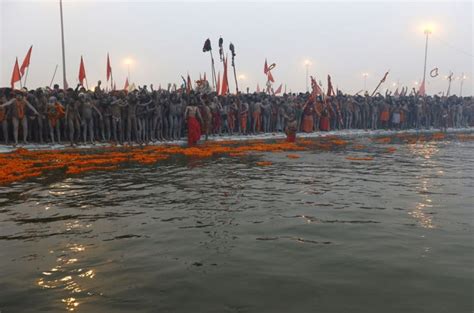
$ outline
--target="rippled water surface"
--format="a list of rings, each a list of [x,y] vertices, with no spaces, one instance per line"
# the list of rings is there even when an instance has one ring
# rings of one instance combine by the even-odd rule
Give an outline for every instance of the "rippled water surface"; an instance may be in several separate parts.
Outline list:
[[[266,153],[235,158],[227,157],[169,160],[150,166],[131,166],[116,172],[98,172],[70,177],[53,175],[0,188],[0,312],[63,312],[67,310],[85,312],[467,312],[473,311],[474,277],[473,264],[474,142],[453,139],[412,144],[373,144],[367,139],[359,139],[365,150],[337,149],[333,151],[310,150],[298,153],[299,159],[286,158],[287,153]],[[350,161],[347,156],[375,156],[372,161]],[[395,147],[395,153],[381,153],[382,148]],[[256,161],[271,161],[271,166],[257,166]]]

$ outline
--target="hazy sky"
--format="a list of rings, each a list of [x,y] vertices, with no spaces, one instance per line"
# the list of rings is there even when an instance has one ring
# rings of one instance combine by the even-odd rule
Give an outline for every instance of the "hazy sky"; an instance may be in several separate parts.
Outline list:
[[[204,40],[211,37],[217,69],[222,72],[222,65],[218,60],[218,39],[221,34],[227,51],[230,40],[236,45],[236,64],[238,75],[244,74],[247,79],[239,81],[241,89],[248,87],[253,91],[258,82],[262,88],[265,82],[263,67],[265,58],[278,64],[273,72],[276,87],[281,83],[286,84],[289,91],[305,91],[305,59],[311,59],[310,73],[326,84],[327,73],[333,77],[333,84],[345,92],[356,92],[364,88],[363,72],[368,72],[367,87],[372,90],[386,70],[391,69],[387,83],[382,87],[393,89],[394,81],[414,88],[414,82],[422,79],[425,41],[422,24],[431,23],[435,27],[429,41],[427,71],[438,66],[440,75],[427,81],[427,91],[431,94],[446,90],[447,82],[444,77],[451,69],[458,77],[464,72],[469,78],[464,82],[463,95],[473,94],[473,5],[471,1],[429,1],[417,2],[393,1],[367,2],[345,1],[319,2],[232,2],[228,1],[212,2],[106,1],[65,0],[63,4],[65,24],[67,80],[71,86],[77,83],[80,55],[84,57],[89,87],[93,86],[99,78],[105,81],[106,55],[110,53],[114,78],[122,89],[128,69],[122,60],[128,57],[136,61],[131,67],[131,80],[138,84],[165,85],[169,82],[181,83],[180,76],[189,72],[193,80],[198,78],[200,71],[210,77],[210,56],[202,52]],[[56,66],[60,65],[54,82],[62,84],[59,1],[42,1],[0,0],[0,85],[8,87],[16,55],[21,63],[30,45],[34,45],[27,87],[48,86]],[[453,82],[452,92],[459,94],[460,80]],[[235,89],[232,76],[230,88]]]

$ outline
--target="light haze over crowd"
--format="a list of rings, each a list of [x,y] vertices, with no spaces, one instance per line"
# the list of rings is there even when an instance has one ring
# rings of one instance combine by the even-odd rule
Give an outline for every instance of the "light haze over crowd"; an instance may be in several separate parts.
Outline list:
[[[93,87],[100,78],[105,85],[106,55],[110,54],[114,77],[118,88],[123,88],[128,71],[123,59],[130,58],[135,61],[131,66],[131,81],[138,85],[152,84],[166,88],[168,82],[182,84],[180,76],[189,73],[193,81],[205,72],[211,78],[210,57],[201,51],[205,38],[211,38],[217,71],[223,72],[218,53],[218,38],[222,35],[227,53],[230,41],[235,44],[237,74],[242,77],[239,81],[240,89],[254,91],[257,85],[264,86],[266,79],[263,73],[264,60],[277,65],[273,72],[276,88],[282,83],[292,92],[305,91],[306,81],[304,60],[313,62],[308,71],[326,86],[327,73],[332,76],[334,85],[344,92],[354,93],[364,88],[362,73],[368,73],[367,89],[373,90],[385,72],[390,69],[390,74],[382,89],[395,90],[394,82],[412,88],[422,79],[425,41],[423,26],[433,25],[433,33],[429,36],[427,87],[427,94],[436,94],[447,89],[446,75],[452,70],[454,77],[468,76],[464,82],[463,95],[473,95],[473,5],[471,1],[423,2],[386,1],[382,2],[224,2],[92,1],[64,1],[63,3],[66,51],[67,80],[73,88],[77,82],[81,54],[84,58],[89,88]],[[59,1],[22,1],[0,0],[1,27],[0,32],[0,85],[9,86],[15,56],[21,63],[31,43],[33,47],[27,87],[32,88],[49,85],[55,66],[59,66],[54,82],[62,85],[62,70]],[[451,93],[459,94],[461,80],[453,80]],[[439,77],[430,78],[429,70],[439,67]],[[229,76],[231,90],[235,90],[233,76]]]

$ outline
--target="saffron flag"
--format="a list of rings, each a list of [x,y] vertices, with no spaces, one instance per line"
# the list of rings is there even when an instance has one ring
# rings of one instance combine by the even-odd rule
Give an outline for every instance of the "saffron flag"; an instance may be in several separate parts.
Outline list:
[[[264,74],[267,74],[269,70],[268,68],[267,59],[265,59],[264,70]]]
[[[229,87],[228,84],[227,64],[227,58],[224,58],[224,62],[223,60],[224,66],[224,70],[222,84],[221,91],[221,95],[226,95],[228,92]]]
[[[81,59],[79,72],[79,76],[78,76],[80,84],[83,85],[83,81],[86,77],[86,75],[83,59],[81,55]]]
[[[112,70],[109,57],[109,55],[107,52],[107,70],[106,68],[107,74],[107,81],[109,81],[109,79],[112,73]]]
[[[32,46],[31,46],[28,51],[27,54],[24,59],[22,64],[20,68],[20,72],[23,77],[25,70],[25,69],[29,67],[30,63],[31,54],[32,50]]]
[[[311,76],[312,95],[310,95],[314,97],[314,98],[318,95],[322,95],[322,93],[321,89],[315,79]]]
[[[218,72],[218,79],[217,81],[216,92],[218,96],[220,93],[220,72]]]
[[[11,81],[11,88],[14,89],[14,84],[18,81],[20,81],[21,77],[18,61],[18,58],[16,58],[16,60],[12,74]]]
[[[281,93],[282,89],[282,84],[280,84],[280,85],[274,93],[276,94],[274,95]]]
[[[259,84],[257,82],[257,87],[256,92],[259,93],[261,92]]]
[[[274,79],[271,73],[271,71],[268,71],[267,77],[268,81],[274,82]]]
[[[425,84],[425,80],[423,80],[419,88],[418,93],[419,96],[424,96],[426,95]]]
[[[124,90],[127,91],[128,91],[129,85],[128,77],[127,76],[125,83]]]

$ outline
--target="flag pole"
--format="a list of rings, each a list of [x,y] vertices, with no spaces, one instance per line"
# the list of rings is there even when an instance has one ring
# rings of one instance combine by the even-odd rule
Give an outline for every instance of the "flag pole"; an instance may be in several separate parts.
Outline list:
[[[61,29],[62,49],[62,54],[63,80],[63,88],[65,89],[67,88],[66,73],[65,53],[64,33],[63,21],[63,17],[62,0],[59,1],[60,7],[60,13]]]
[[[388,75],[389,71],[386,72],[386,73],[375,89],[371,95],[371,97],[374,96],[374,95],[383,82],[385,82],[386,76]]]
[[[54,71],[53,76],[49,85],[50,89],[53,82],[58,68],[58,64],[57,64]]]
[[[236,57],[234,45],[231,42],[229,48],[231,50],[232,58],[232,64],[231,64],[233,68],[234,76],[236,87],[236,94],[238,95],[239,93],[237,77],[236,73],[235,60],[235,55]]]
[[[26,84],[29,71],[29,67],[28,65],[26,72],[25,79],[23,84],[26,88]]]
[[[212,66],[212,77],[213,89],[217,88],[216,87],[216,82],[215,65],[214,60],[212,52],[212,50],[213,49],[209,50],[211,58]]]

